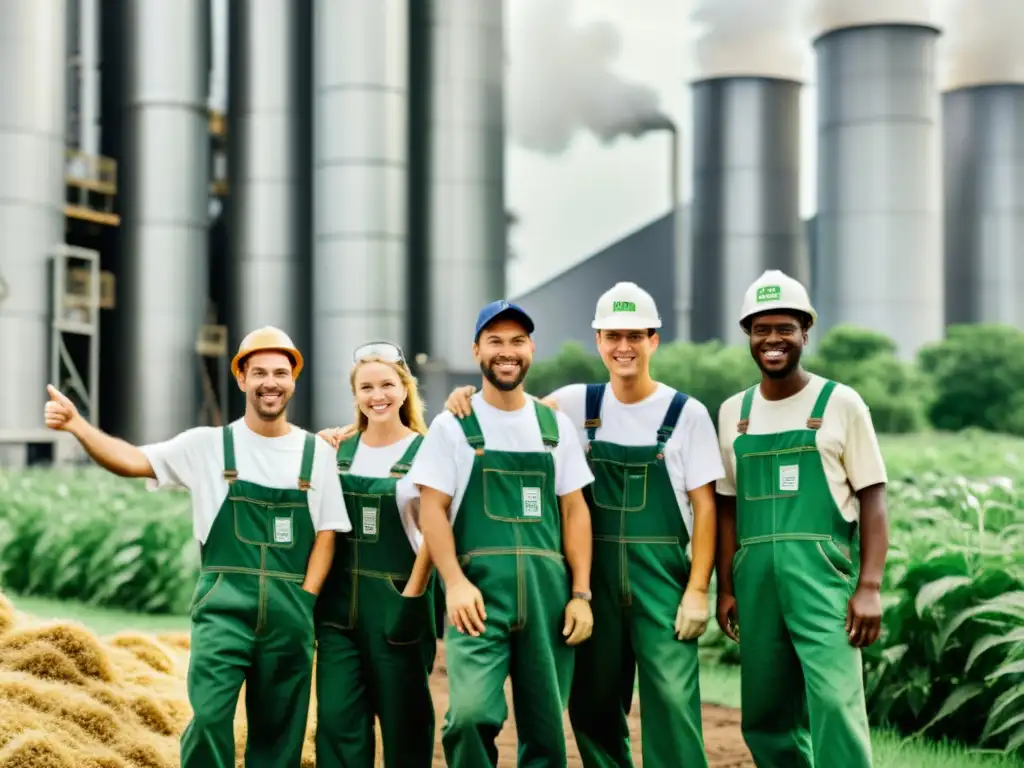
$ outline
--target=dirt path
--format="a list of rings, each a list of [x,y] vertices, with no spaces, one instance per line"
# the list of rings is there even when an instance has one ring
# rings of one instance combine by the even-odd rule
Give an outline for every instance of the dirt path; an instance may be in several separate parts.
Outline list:
[[[754,764],[743,742],[739,729],[739,712],[733,709],[711,705],[703,705],[703,723],[705,743],[710,768],[752,768]],[[438,735],[435,747],[434,767],[444,768],[445,764],[440,738],[440,730],[448,704],[447,676],[445,664],[444,642],[438,644],[438,654],[431,685],[437,718]],[[510,699],[510,719],[498,737],[499,763],[500,768],[515,768],[516,734]],[[632,737],[634,761],[637,768],[643,765],[640,743],[640,724],[638,707],[635,700],[628,723]],[[569,752],[568,766],[582,766],[567,717],[563,720]],[[510,689],[506,683],[506,697],[510,697]]]

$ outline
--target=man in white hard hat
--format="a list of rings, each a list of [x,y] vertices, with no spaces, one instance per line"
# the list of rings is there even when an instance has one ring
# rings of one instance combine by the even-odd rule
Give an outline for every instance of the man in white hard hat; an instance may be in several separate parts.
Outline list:
[[[594,634],[578,648],[569,712],[584,767],[632,766],[627,718],[632,700],[634,679],[638,674],[644,765],[706,767],[701,721],[697,645],[708,619],[707,593],[715,555],[716,518],[713,483],[724,476],[713,421],[703,403],[651,378],[649,364],[659,342],[660,317],[652,296],[632,282],[620,282],[598,298],[593,323],[598,351],[609,373],[610,384],[575,384],[562,387],[544,399],[569,417],[580,433],[596,482],[586,490],[594,537],[592,575]],[[467,401],[473,387],[453,391],[447,406],[458,417],[468,413]]]
[[[252,768],[299,768],[305,736],[315,642],[313,608],[333,559],[335,531],[351,530],[329,443],[287,422],[286,409],[303,366],[302,356],[284,332],[268,326],[246,335],[231,365],[239,387],[246,395],[245,416],[224,428],[202,427],[190,429],[164,442],[138,447],[106,434],[82,418],[71,401],[50,385],[45,414],[47,427],[72,433],[96,463],[121,477],[151,478],[151,488],[178,487],[191,491],[194,534],[200,545],[201,570],[191,609],[191,652],[187,685],[193,717],[181,737],[181,765],[186,768],[235,765],[234,719],[240,692],[245,683],[248,726],[246,765]]]
[[[727,476],[719,481],[718,620],[723,630],[741,645],[742,732],[756,764],[805,768],[824,765],[869,768],[872,762],[860,651],[879,637],[882,611],[880,589],[888,544],[888,528],[885,495],[887,473],[866,404],[852,388],[804,371],[799,360],[817,316],[803,285],[779,270],[768,270],[748,288],[738,321],[750,338],[750,351],[762,373],[761,382],[725,401],[719,413],[719,437]]]

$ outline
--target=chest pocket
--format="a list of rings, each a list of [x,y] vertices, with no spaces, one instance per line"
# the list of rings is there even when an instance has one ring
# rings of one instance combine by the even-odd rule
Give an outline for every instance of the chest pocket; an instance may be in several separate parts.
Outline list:
[[[544,521],[544,500],[546,496],[548,476],[543,471],[525,470],[510,470],[484,467],[482,475],[483,479],[484,512],[491,519],[505,522],[522,523],[538,523]]]
[[[595,478],[592,495],[596,506],[606,510],[617,512],[640,512],[646,507],[647,493],[648,467],[647,463],[623,463],[593,456],[590,461]]]
[[[264,504],[247,498],[232,498],[233,504],[235,534],[238,540],[246,544],[274,548],[289,549],[294,547],[295,510],[293,506]]]
[[[350,516],[353,522],[352,539],[364,543],[376,543],[380,534],[382,500],[380,495],[346,492],[345,496]]]
[[[802,470],[812,456],[817,453],[816,447],[804,445],[773,451],[762,451],[748,453],[739,458],[739,482],[745,501],[757,501],[792,498],[798,496],[801,488]]]

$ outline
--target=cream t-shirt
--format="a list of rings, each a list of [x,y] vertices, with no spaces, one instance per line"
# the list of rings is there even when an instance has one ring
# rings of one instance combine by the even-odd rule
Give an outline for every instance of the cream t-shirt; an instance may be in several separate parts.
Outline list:
[[[851,522],[859,521],[860,510],[856,492],[871,485],[887,482],[886,469],[867,406],[857,392],[849,386],[837,383],[830,397],[816,435],[816,441],[833,498],[843,518]],[[804,428],[826,380],[811,373],[811,380],[800,392],[784,400],[770,401],[763,399],[759,387],[755,389],[747,430],[747,434],[768,434]],[[735,496],[736,458],[732,443],[737,436],[744,392],[740,392],[728,399],[720,408],[718,423],[719,442],[725,467],[725,477],[717,482],[716,491],[724,496]]]
[[[385,478],[390,477],[391,468],[403,457],[416,435],[412,434],[388,446],[372,447],[367,445],[361,440],[356,450],[353,462],[347,473],[364,477]],[[409,478],[408,474],[396,482],[396,500],[402,525],[414,551],[418,553],[422,540],[422,535],[416,524],[412,510],[412,506],[419,497],[419,489]],[[345,475],[341,475],[343,487]]]

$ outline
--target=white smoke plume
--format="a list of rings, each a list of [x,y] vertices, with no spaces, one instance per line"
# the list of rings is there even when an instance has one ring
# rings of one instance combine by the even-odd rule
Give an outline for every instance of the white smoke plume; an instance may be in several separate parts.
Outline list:
[[[803,81],[808,71],[810,47],[802,26],[807,0],[695,0],[690,19],[693,24],[693,34],[698,79],[733,76],[750,76],[773,77]]]
[[[935,0],[811,0],[807,16],[808,31],[812,39],[818,35],[831,30],[843,27],[875,23],[904,23],[937,25],[937,8]]]
[[[942,0],[939,13],[944,32],[938,43],[937,50],[940,62],[939,83],[942,90],[982,84],[1024,83],[1024,45],[1021,38],[1024,33],[1024,0]]]
[[[606,143],[624,135],[639,136],[653,130],[675,130],[674,122],[661,111],[657,92],[645,85],[624,81],[610,69],[619,52],[620,38],[610,23],[595,23],[575,27],[570,20],[572,0],[514,0],[509,9],[509,67],[507,89],[508,128],[510,139],[525,148],[555,154],[564,151],[578,130],[587,130]]]

